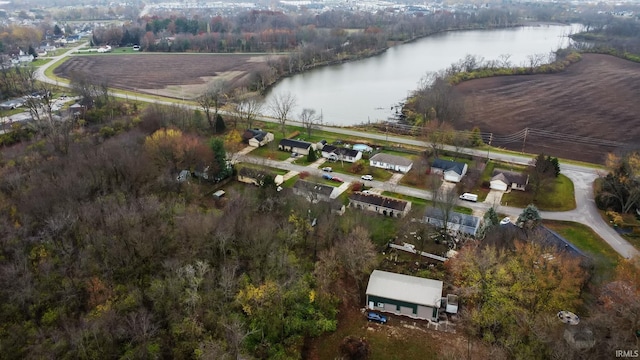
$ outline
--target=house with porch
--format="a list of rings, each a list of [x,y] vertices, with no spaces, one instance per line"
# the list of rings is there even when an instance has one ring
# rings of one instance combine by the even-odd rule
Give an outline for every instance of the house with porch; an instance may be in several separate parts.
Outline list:
[[[313,150],[313,147],[311,143],[305,141],[290,139],[282,139],[279,143],[278,149],[282,151],[293,152],[304,155],[308,155],[311,150]]]
[[[506,191],[510,189],[515,190],[525,191],[528,184],[529,176],[525,174],[521,173],[508,171],[499,169],[495,169],[492,174],[492,177],[490,181],[490,188],[493,190]]]
[[[354,192],[349,197],[349,206],[358,209],[372,211],[386,216],[395,217],[403,217],[408,214],[411,208],[411,202],[406,201],[370,193],[358,192]]]
[[[413,165],[413,161],[407,158],[400,156],[393,155],[384,153],[377,153],[371,157],[369,161],[371,166],[399,172],[406,173],[410,171]]]
[[[461,181],[462,178],[466,173],[468,169],[468,165],[465,163],[449,160],[436,158],[431,166],[431,172],[437,174],[442,174],[445,181],[457,183]]]
[[[264,131],[260,129],[247,129],[242,136],[243,140],[250,145],[248,146],[257,147],[261,147],[274,140],[274,134],[269,132]]]
[[[386,312],[409,317],[416,319],[421,319],[433,321],[438,321],[438,310],[440,307],[442,295],[443,285],[442,281],[377,270],[374,270],[370,276],[366,291],[366,305],[368,309],[382,312]]]

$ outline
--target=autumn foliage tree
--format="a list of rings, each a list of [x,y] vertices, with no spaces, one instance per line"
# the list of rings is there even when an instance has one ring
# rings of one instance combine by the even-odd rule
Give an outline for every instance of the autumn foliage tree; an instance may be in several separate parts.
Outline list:
[[[554,326],[561,326],[559,322],[549,322],[559,310],[577,311],[581,303],[580,295],[586,280],[586,272],[581,268],[580,260],[556,252],[533,242],[516,242],[514,250],[500,249],[493,246],[477,247],[470,245],[463,248],[458,255],[447,263],[455,285],[458,289],[466,310],[463,314],[469,325],[468,332],[484,341],[504,347],[515,358],[545,358],[549,355],[548,340],[545,334]]]
[[[162,128],[146,138],[144,143],[145,149],[151,158],[155,160],[156,164],[161,167],[169,166],[173,172],[183,169],[187,169],[191,170],[202,169],[211,163],[213,159],[213,155],[210,149],[196,136],[184,134],[179,130],[175,129],[168,129]]]

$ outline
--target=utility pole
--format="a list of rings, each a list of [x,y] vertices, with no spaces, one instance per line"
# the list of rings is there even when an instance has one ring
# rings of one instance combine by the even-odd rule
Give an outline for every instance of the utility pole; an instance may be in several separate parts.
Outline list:
[[[491,160],[490,159],[490,155],[489,154],[492,141],[493,133],[490,133],[490,136],[488,142],[487,157],[487,161]]]
[[[525,151],[525,146],[528,133],[528,128],[525,128],[525,132],[523,141],[522,152],[523,154]]]

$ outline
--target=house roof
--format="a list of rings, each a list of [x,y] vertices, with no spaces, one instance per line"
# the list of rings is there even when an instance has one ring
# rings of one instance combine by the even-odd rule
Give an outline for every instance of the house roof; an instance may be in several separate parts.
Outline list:
[[[258,129],[247,129],[243,134],[243,139],[248,140],[253,138],[257,140],[258,141],[262,141],[268,133],[262,130]]]
[[[511,183],[504,174],[500,173],[491,178],[490,182],[496,181],[500,181],[504,183],[504,184],[511,185]]]
[[[462,175],[464,171],[465,163],[458,162],[450,160],[442,159],[438,158],[433,161],[432,167],[435,168],[441,169],[444,171],[453,171],[460,175]]]
[[[527,183],[528,176],[526,174],[515,172],[507,171],[499,169],[495,169],[492,174],[491,181],[500,180],[504,182],[509,185],[514,183],[519,185],[523,185]]]
[[[287,146],[299,148],[306,148],[304,149],[311,147],[311,143],[305,141],[290,139],[282,139],[279,143],[279,145],[283,146]]]
[[[337,147],[332,145],[324,145],[322,149],[322,152],[333,153],[337,155],[341,155],[349,157],[356,157],[360,151],[341,147]]]
[[[299,180],[294,184],[293,188],[304,191],[318,194],[328,196],[330,196],[334,189],[334,187],[327,185],[315,183],[304,180]]]
[[[434,307],[439,307],[442,294],[443,282],[439,280],[428,279],[378,270],[374,270],[371,275],[367,287],[366,294],[416,304]]]
[[[586,255],[574,245],[563,237],[557,233],[542,225],[538,225],[534,230],[535,235],[540,236],[535,238],[543,244],[555,247],[559,251],[564,251],[574,256],[577,256],[585,258],[590,258]],[[518,238],[527,240],[528,236],[525,230],[510,222],[508,224],[502,225],[499,228],[514,232]]]
[[[399,156],[383,153],[377,153],[370,158],[371,161],[375,161],[390,164],[402,166],[409,166],[413,164],[412,160]]]
[[[370,193],[354,192],[349,197],[349,199],[373,205],[387,208],[399,211],[404,211],[409,203],[403,200],[395,199]]]
[[[450,224],[456,225],[458,228],[453,230],[455,230],[474,235],[479,227],[480,218],[472,215],[469,215],[451,211],[446,221]],[[443,212],[441,209],[434,207],[427,207],[425,210],[425,218],[426,222],[443,227],[444,219]]]

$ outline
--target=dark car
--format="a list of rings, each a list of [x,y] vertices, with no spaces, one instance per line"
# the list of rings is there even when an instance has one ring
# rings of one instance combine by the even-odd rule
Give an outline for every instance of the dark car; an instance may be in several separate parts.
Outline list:
[[[332,178],[332,175],[324,173],[322,174],[322,178],[329,180],[332,180],[333,176]]]
[[[372,312],[368,312],[367,315],[367,319],[370,321],[374,321],[379,323],[384,324],[387,322],[387,317],[383,315],[381,315],[377,313]]]

